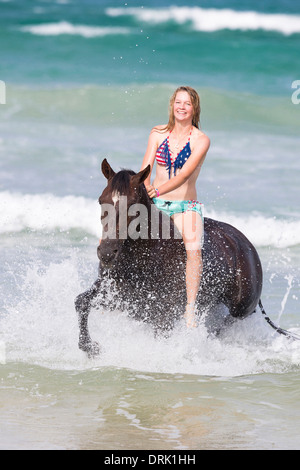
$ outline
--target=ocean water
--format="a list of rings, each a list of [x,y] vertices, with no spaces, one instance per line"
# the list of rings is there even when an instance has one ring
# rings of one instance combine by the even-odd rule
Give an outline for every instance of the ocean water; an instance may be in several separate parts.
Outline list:
[[[0,6],[0,237],[0,396],[0,449],[299,449],[299,428],[300,342],[288,340],[271,329],[260,312],[234,326],[222,339],[208,337],[203,326],[188,332],[180,323],[168,339],[156,339],[148,326],[129,320],[123,312],[91,312],[90,334],[102,345],[103,355],[90,361],[78,348],[78,325],[73,303],[76,296],[91,285],[97,274],[96,249],[101,232],[98,198],[106,184],[99,168],[104,157],[115,168],[139,170],[151,127],[166,122],[169,97],[177,86],[185,83],[196,88],[201,98],[201,127],[211,138],[211,147],[197,184],[198,196],[205,204],[205,215],[228,222],[240,229],[254,244],[263,263],[264,281],[262,303],[274,323],[300,334],[299,312],[300,280],[300,215],[299,211],[300,85],[300,0],[235,0],[114,2],[110,0],[0,0]]]

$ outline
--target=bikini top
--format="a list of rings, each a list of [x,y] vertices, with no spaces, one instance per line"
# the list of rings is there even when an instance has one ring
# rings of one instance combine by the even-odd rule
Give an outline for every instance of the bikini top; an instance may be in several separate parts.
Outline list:
[[[156,159],[157,163],[161,165],[166,166],[166,168],[169,172],[169,179],[171,176],[171,168],[174,167],[174,176],[176,175],[176,171],[178,168],[182,168],[184,164],[187,160],[191,154],[190,139],[191,134],[192,130],[191,131],[187,143],[177,155],[174,161],[173,158],[172,160],[169,143],[169,139],[170,133],[168,136],[161,144],[158,148],[156,154]]]

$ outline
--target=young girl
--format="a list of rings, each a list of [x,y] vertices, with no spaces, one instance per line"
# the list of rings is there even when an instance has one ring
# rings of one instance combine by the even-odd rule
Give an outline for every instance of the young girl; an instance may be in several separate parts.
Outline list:
[[[202,256],[201,251],[203,240],[203,223],[202,204],[197,200],[196,181],[210,145],[210,139],[199,129],[200,109],[200,100],[196,91],[189,87],[182,86],[175,91],[170,100],[169,121],[167,125],[161,125],[154,127],[151,131],[146,152],[142,164],[144,169],[149,163],[152,169],[156,160],[156,175],[152,186],[150,182],[151,173],[145,181],[145,185],[149,196],[160,210],[173,218],[175,224],[182,236],[185,246],[187,255],[186,270],[186,282],[187,302],[185,316],[187,327],[196,327],[195,308],[195,303],[201,280],[202,270]]]

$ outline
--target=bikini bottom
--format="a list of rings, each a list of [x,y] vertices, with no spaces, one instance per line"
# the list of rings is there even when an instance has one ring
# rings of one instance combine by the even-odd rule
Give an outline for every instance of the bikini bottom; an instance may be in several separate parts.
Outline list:
[[[193,250],[198,250],[203,248],[204,240],[204,236],[203,229],[204,225],[203,208],[203,204],[196,200],[180,200],[174,201],[164,200],[160,198],[153,198],[153,202],[159,210],[163,212],[170,217],[175,214],[184,213],[189,211],[193,211],[199,214],[201,218],[202,222],[202,228],[201,232],[200,237],[196,235],[196,240],[193,235],[191,241],[186,241],[185,245],[186,249]]]
[[[201,217],[203,223],[203,204],[196,200],[176,200],[172,201],[166,200],[159,198],[153,198],[153,201],[159,210],[163,211],[166,215],[171,216],[178,213],[182,213],[190,211],[194,211],[198,213]]]

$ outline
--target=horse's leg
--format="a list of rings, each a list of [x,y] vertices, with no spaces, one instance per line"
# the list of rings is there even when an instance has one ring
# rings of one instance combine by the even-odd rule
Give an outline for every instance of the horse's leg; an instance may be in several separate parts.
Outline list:
[[[75,307],[78,314],[79,328],[79,348],[84,351],[88,353],[89,357],[100,354],[100,348],[98,343],[92,341],[89,334],[88,325],[88,318],[92,305],[93,300],[98,296],[100,289],[101,283],[100,279],[96,279],[98,280],[93,284],[91,288],[79,295],[78,296],[75,301]]]

